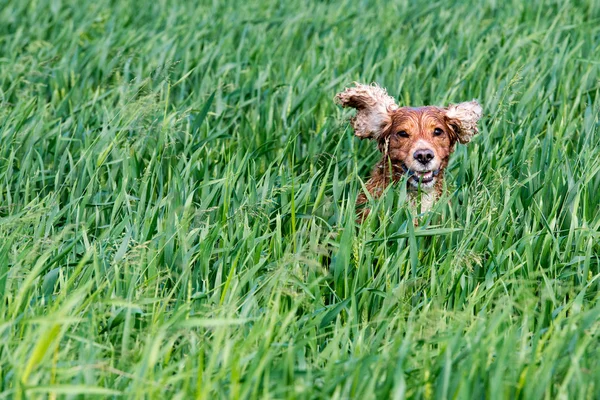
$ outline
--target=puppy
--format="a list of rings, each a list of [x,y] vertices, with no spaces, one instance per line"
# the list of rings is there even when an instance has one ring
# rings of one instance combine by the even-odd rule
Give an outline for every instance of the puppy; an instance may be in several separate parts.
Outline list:
[[[388,185],[407,177],[407,187],[411,204],[416,205],[419,189],[421,193],[421,212],[428,211],[442,192],[444,172],[457,141],[466,145],[478,132],[477,124],[482,114],[482,108],[477,101],[466,102],[446,107],[427,106],[421,107],[399,107],[383,88],[376,85],[365,85],[356,83],[354,87],[348,88],[336,95],[336,101],[343,107],[351,107],[358,111],[350,121],[356,136],[376,140],[383,157],[376,165],[366,186],[371,195],[375,198],[379,197]],[[366,193],[361,193],[356,201],[359,206],[367,202]],[[368,215],[369,210],[359,210],[359,215],[361,220]]]

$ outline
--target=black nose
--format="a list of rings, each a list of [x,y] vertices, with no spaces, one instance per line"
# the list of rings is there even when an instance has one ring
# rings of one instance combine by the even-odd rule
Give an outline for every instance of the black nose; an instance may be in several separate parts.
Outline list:
[[[423,150],[419,150],[415,151],[413,155],[416,160],[423,164],[426,164],[434,158],[434,154],[432,150],[426,149],[421,149]]]

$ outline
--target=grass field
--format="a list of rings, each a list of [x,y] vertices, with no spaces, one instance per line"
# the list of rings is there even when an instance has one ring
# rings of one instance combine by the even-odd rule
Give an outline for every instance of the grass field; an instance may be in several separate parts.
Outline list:
[[[73,398],[233,399],[266,398],[599,399],[600,391],[600,1],[274,1],[148,1],[0,0],[0,399]],[[354,202],[379,155],[373,143],[356,139],[346,121],[350,113],[333,104],[333,96],[354,81],[381,83],[403,105],[445,104],[478,98],[485,108],[480,133],[470,145],[457,148],[447,174],[447,195],[414,227],[401,185],[387,191],[363,225],[356,225]]]

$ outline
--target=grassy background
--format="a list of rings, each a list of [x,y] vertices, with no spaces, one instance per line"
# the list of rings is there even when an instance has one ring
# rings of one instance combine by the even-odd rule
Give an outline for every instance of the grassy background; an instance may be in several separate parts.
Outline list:
[[[324,1],[144,1],[0,0],[0,398],[262,398],[559,398],[598,398],[600,394],[600,125],[600,1],[594,1]],[[380,83],[404,105],[443,104],[479,98],[485,109],[481,133],[470,145],[457,148],[449,168],[447,196],[414,228],[402,188],[387,191],[363,226],[355,226],[354,201],[378,154],[373,144],[353,138],[345,113],[333,104],[333,95],[355,80]]]

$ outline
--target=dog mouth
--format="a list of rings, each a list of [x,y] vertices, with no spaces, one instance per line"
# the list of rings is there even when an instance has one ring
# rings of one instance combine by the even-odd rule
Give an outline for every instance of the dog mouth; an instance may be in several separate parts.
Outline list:
[[[433,181],[437,175],[439,171],[411,171],[412,173],[410,179],[413,179],[415,182],[423,184],[429,183]]]
[[[409,176],[409,180],[414,184],[428,184],[434,181],[438,175],[441,169],[423,171],[419,171],[410,169],[405,165],[401,164],[403,171]]]

